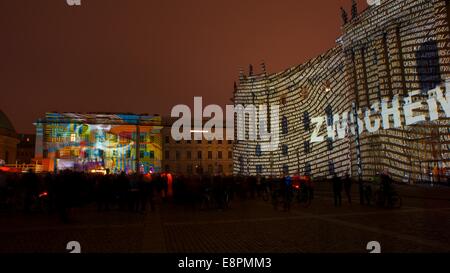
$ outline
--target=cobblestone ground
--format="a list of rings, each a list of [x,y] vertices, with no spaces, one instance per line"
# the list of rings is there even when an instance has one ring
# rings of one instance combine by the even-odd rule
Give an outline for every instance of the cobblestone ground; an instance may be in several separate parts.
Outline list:
[[[231,208],[223,211],[213,210],[202,210],[170,204],[158,203],[157,211],[144,214],[114,211],[106,212],[98,212],[92,207],[75,210],[72,215],[73,222],[69,224],[61,224],[56,216],[12,214],[0,212],[0,252],[67,252],[66,245],[69,241],[79,241],[83,252],[193,252],[224,253],[239,252],[314,253],[367,252],[366,245],[369,241],[379,241],[383,252],[450,252],[450,188],[400,187],[399,191],[403,197],[403,207],[399,209],[383,209],[358,205],[356,188],[353,193],[354,204],[350,205],[343,199],[343,206],[335,209],[329,185],[319,185],[315,199],[309,208],[304,208],[294,204],[290,212],[274,210],[270,203],[258,199],[242,200],[233,200]]]

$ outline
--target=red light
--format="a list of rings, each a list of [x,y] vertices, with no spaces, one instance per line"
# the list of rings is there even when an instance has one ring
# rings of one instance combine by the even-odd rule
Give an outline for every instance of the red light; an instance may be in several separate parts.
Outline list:
[[[40,194],[39,193],[39,197],[41,197],[48,196],[48,192],[44,192]]]

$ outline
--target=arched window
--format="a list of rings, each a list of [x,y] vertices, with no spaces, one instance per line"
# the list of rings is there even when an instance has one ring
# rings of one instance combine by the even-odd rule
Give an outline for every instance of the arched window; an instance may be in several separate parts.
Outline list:
[[[311,175],[312,171],[311,165],[308,161],[305,165],[305,175]]]
[[[325,110],[327,118],[327,126],[332,126],[333,124],[333,114],[332,107],[329,105],[328,105]]]
[[[261,146],[262,145],[258,144],[256,146],[256,152],[255,150],[256,156],[261,156],[262,155]]]
[[[309,114],[306,110],[303,114],[303,119],[304,129],[305,131],[309,131],[310,129],[310,123],[311,123]]]
[[[329,169],[329,173],[330,175],[334,175],[335,173],[335,166],[333,162],[334,161],[329,161],[328,167]]]
[[[286,105],[287,101],[286,96],[284,93],[281,97],[281,105]]]
[[[327,147],[330,152],[333,148],[333,139],[331,137],[327,137]]]
[[[239,160],[239,173],[242,174],[244,173],[244,160],[242,156],[240,156],[238,160]]]
[[[305,141],[304,142],[304,153],[307,154],[311,152],[311,148],[309,140]]]
[[[284,144],[282,146],[282,154],[285,156],[289,155],[288,154],[288,145]]]
[[[282,119],[282,132],[283,134],[287,134],[288,132],[288,121],[287,117],[283,116]]]

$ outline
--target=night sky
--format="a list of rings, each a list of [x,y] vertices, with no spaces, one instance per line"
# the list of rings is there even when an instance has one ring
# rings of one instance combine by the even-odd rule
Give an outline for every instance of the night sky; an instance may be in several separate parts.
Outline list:
[[[257,74],[260,70],[260,62],[265,59],[268,72],[273,73],[304,62],[333,47],[341,32],[341,20],[339,7],[343,5],[350,15],[351,0],[158,0],[82,0],[82,7],[69,7],[64,0],[0,0],[0,107],[10,118],[19,133],[34,132],[33,122],[47,111],[76,112],[124,112],[169,114],[172,107],[177,104],[192,104],[194,95],[204,96],[204,103],[229,104],[233,89],[233,81],[237,81],[239,68],[243,67],[247,73],[249,64],[253,64]],[[366,8],[365,0],[359,0],[359,11]]]

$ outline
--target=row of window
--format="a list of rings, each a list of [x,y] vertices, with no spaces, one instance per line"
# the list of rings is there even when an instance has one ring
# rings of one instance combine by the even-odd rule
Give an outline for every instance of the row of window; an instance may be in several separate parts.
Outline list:
[[[304,154],[307,154],[311,153],[312,149],[311,146],[310,141],[305,141],[303,147],[304,145]],[[331,151],[332,149],[333,151],[333,141],[331,138],[327,138],[327,149]],[[288,154],[288,146],[287,144],[283,144],[281,148],[282,148],[282,154],[283,156],[287,156]],[[261,145],[259,143],[256,147],[255,153],[258,157],[262,155]]]
[[[311,121],[309,113],[306,110],[303,114],[303,118],[304,130],[306,131],[310,131],[311,127]],[[327,126],[331,126],[333,123],[333,115],[332,106],[328,105],[325,110],[327,118]],[[287,134],[288,132],[288,120],[286,116],[283,116],[281,122],[282,134]]]
[[[335,174],[335,167],[334,162],[330,161],[328,163],[328,168],[330,176]],[[311,165],[310,163],[306,163],[304,169],[304,174],[307,175],[311,175],[312,171]],[[261,165],[255,165],[256,171],[257,174],[262,174],[263,172],[263,166]],[[285,164],[284,164],[282,168],[283,172],[285,173],[289,173],[289,166]],[[240,168],[241,168],[241,172],[244,173],[244,171],[243,160],[240,162],[242,162]]]
[[[19,151],[18,153],[17,151],[17,156],[33,156],[33,152],[31,152]]]
[[[186,151],[186,159],[189,160],[193,159],[193,156],[192,151]],[[171,156],[171,151],[167,150],[165,152],[165,159],[168,160],[172,159]],[[175,151],[175,160],[181,160],[181,152],[179,151]],[[199,160],[203,159],[203,152],[201,151],[197,151],[197,158],[195,158]],[[216,159],[223,159],[223,152],[221,151],[217,151]],[[213,151],[208,151],[207,154],[207,159],[213,159]],[[228,151],[227,158],[228,159],[232,159],[232,151]]]
[[[188,164],[186,167],[186,173],[189,174],[195,174],[193,173],[199,174],[203,174],[204,170],[202,166],[198,165],[194,166],[193,164]],[[223,174],[224,172],[224,166],[220,164],[217,165],[216,170],[212,164],[207,165],[207,173],[210,174],[218,173]],[[166,172],[172,172],[170,171],[179,172],[183,172],[184,170],[182,170],[181,166],[176,166],[178,167],[172,168],[168,163],[164,168]],[[231,173],[233,172],[233,165],[229,164],[231,165],[228,165],[228,172]]]
[[[155,158],[154,157],[154,151],[152,151],[146,152],[141,150],[140,153],[140,158],[149,157],[151,159]]]
[[[256,168],[256,173],[258,174],[262,174],[263,172],[263,166],[261,165],[257,165],[255,166]],[[284,164],[282,168],[283,173],[287,174],[288,172],[289,174],[289,166],[285,164]],[[241,172],[243,172],[243,169],[241,165]]]
[[[185,140],[184,142],[180,141],[175,141],[176,144],[180,144],[184,143],[185,144],[191,144],[194,142],[190,140]],[[165,144],[170,144],[171,142],[171,138],[168,136],[166,136],[165,139]],[[198,144],[202,144],[203,142],[203,140],[195,140],[194,144],[195,143]],[[217,140],[217,144],[224,144],[224,141],[222,140]],[[226,143],[229,145],[231,145],[232,144],[232,140],[228,140]],[[213,144],[213,141],[207,141],[207,144]]]

